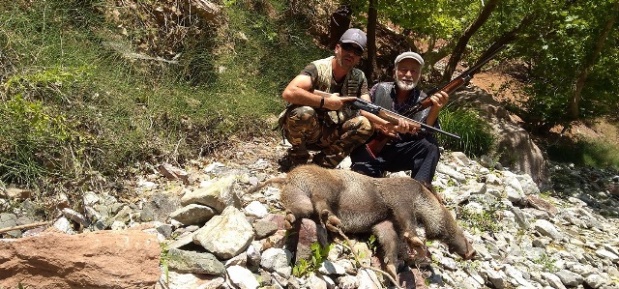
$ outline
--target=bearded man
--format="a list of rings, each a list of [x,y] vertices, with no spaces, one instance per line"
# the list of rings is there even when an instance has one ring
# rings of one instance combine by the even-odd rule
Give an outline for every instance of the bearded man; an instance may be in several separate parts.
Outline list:
[[[419,181],[430,189],[440,155],[438,145],[435,137],[431,132],[421,131],[418,124],[400,120],[397,126],[385,121],[373,123],[378,133],[388,136],[389,140],[378,153],[374,153],[367,149],[367,146],[360,146],[351,153],[352,170],[367,175],[375,177],[383,177],[385,172],[411,171],[411,177]],[[414,52],[405,52],[396,57],[394,64],[394,82],[379,82],[371,88],[368,100],[384,108],[402,115],[406,114],[409,109],[428,97],[427,95],[416,87],[420,79],[424,61],[420,55]],[[409,117],[413,119],[431,126],[439,127],[438,116],[440,111],[448,101],[448,94],[440,91],[430,96],[433,105]]]

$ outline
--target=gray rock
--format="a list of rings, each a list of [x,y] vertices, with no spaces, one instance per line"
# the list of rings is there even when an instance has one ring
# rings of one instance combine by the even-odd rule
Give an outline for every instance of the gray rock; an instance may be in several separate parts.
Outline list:
[[[258,220],[260,221],[255,222],[253,226],[255,230],[257,239],[261,239],[270,235],[274,233],[278,230],[278,225],[275,223],[267,221],[262,220]]]
[[[214,217],[205,224],[206,225],[197,231],[193,238],[194,242],[200,245],[210,252],[216,255],[218,258],[227,259],[231,258],[246,250],[254,236],[254,232],[252,226],[246,219],[244,214],[234,207],[230,206],[225,209],[221,215]]]
[[[143,220],[146,221],[156,221],[165,222],[170,214],[176,210],[180,207],[180,200],[175,195],[158,192],[151,196],[150,200],[143,205],[142,212],[146,214],[146,218],[152,218],[152,220]]]
[[[551,238],[554,240],[562,240],[563,236],[557,229],[553,224],[548,221],[544,220],[538,220],[534,223],[533,227],[535,230],[543,235]]]
[[[261,259],[260,263],[261,267],[271,272],[281,272],[284,277],[288,278],[292,269],[289,265],[291,260],[292,256],[289,251],[277,248],[270,248],[261,253]]]
[[[515,216],[515,220],[521,228],[525,230],[529,229],[531,225],[526,216],[518,207],[511,207],[510,210],[514,215]]]
[[[213,255],[209,253],[203,253],[170,248],[167,254],[169,268],[182,273],[204,274],[222,276],[226,272],[223,264]]]
[[[506,287],[506,281],[505,283],[506,276],[504,272],[502,271],[495,270],[490,268],[484,268],[480,273],[480,274],[486,281],[488,283],[492,284],[494,288],[499,289],[507,288]]]
[[[309,277],[307,279],[306,287],[309,288],[323,289],[327,289],[328,288],[327,283],[324,279],[317,276],[313,273],[311,273]]]
[[[186,193],[181,199],[181,203],[184,207],[190,204],[200,204],[208,206],[214,209],[218,212],[222,212],[226,207],[231,206],[240,207],[240,200],[233,192],[233,187],[236,181],[236,176],[232,175],[219,179],[206,188],[198,188],[193,191]]]
[[[467,177],[463,174],[455,170],[451,167],[450,166],[439,163],[437,167],[436,171],[444,174],[449,176],[453,178],[459,182],[465,182]]]
[[[0,229],[7,228],[9,228],[17,226],[17,217],[15,214],[7,213],[1,213],[0,216]],[[21,236],[21,231],[17,230],[13,230],[6,233],[4,233],[8,235],[16,238]]]
[[[584,279],[581,275],[575,273],[568,270],[561,270],[555,273],[560,279],[562,283],[566,286],[570,287],[574,287],[578,286],[583,283]]]
[[[548,282],[551,287],[557,289],[566,289],[566,288],[563,283],[562,283],[560,278],[556,275],[551,273],[545,272],[543,272],[542,275]]]
[[[592,274],[588,276],[587,276],[584,281],[588,286],[595,289],[595,288],[599,288],[606,283],[606,280],[601,276],[597,274]]]
[[[203,225],[215,215],[216,213],[211,207],[203,205],[197,204],[190,204],[188,205],[176,210],[169,215],[169,217],[178,221],[186,225]]]
[[[256,277],[252,272],[245,268],[240,266],[232,266],[227,268],[227,272],[231,282],[239,288],[248,289],[257,289],[260,285]]]
[[[603,248],[598,250],[594,253],[599,257],[605,259],[607,259],[615,263],[619,262],[619,256]]]
[[[259,218],[263,218],[263,217],[267,216],[268,212],[267,208],[264,205],[257,201],[252,201],[250,204],[245,207],[245,211],[247,215],[252,216]]]

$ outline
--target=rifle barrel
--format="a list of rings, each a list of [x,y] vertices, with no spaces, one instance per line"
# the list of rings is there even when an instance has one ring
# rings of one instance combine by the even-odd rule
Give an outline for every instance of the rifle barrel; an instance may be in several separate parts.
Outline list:
[[[416,120],[406,117],[385,109],[381,109],[379,115],[380,116],[381,116],[385,119],[393,123],[398,123],[397,118],[401,118],[407,121],[421,125],[422,131],[428,130],[446,135],[459,140],[461,137],[455,134],[447,132],[432,126],[426,124]]]

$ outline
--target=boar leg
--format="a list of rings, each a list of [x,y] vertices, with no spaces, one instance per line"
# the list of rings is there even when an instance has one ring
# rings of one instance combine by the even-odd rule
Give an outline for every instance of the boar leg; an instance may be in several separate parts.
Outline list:
[[[314,206],[312,205],[312,201],[306,192],[294,186],[289,185],[284,187],[281,194],[281,202],[283,206],[287,212],[293,215],[294,219],[299,220],[303,218],[310,218],[314,213]],[[291,223],[295,222],[293,219]]]
[[[420,215],[426,227],[426,235],[428,239],[439,239],[448,245],[450,252],[454,252],[461,256],[465,260],[473,258],[476,253],[470,242],[466,238],[462,230],[458,225],[456,221],[448,210],[443,206],[437,203],[433,203],[434,210],[424,211],[426,210],[421,210]]]
[[[384,257],[383,258],[383,264],[385,267],[385,271],[388,273],[399,283],[397,271],[397,265],[398,243],[399,238],[392,222],[390,221],[383,221],[373,226],[372,229],[373,234],[375,235],[382,249]]]
[[[424,244],[421,240],[417,235],[415,230],[417,226],[416,218],[414,212],[415,208],[414,203],[412,209],[410,203],[406,202],[401,202],[392,207],[392,210],[395,220],[403,234],[403,236],[409,246],[416,251],[419,249],[423,249]]]
[[[285,245],[285,246],[291,253],[291,264],[296,264],[296,256],[299,240],[299,236],[301,228],[302,223],[302,219],[297,219],[297,220],[291,223],[291,227],[287,232],[287,239]]]
[[[335,232],[339,232],[338,228],[341,223],[340,219],[335,215],[330,207],[325,200],[320,199],[314,201],[315,211],[319,213],[320,222],[324,227],[330,231]]]
[[[423,241],[418,237],[416,233],[417,221],[414,212],[417,208],[413,203],[411,208],[411,205],[409,202],[399,202],[392,207],[392,211],[396,222],[398,226],[402,233],[402,236],[408,245],[410,250],[415,252],[419,256],[424,256],[428,255],[427,249]]]

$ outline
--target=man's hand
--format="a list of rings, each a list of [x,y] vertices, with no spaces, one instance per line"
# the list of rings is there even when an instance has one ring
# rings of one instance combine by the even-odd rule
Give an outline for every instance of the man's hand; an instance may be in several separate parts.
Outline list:
[[[432,101],[432,105],[430,109],[430,111],[426,119],[426,124],[430,126],[433,126],[437,119],[440,111],[447,103],[449,99],[449,95],[445,92],[444,91],[440,91],[430,96],[430,100]]]
[[[378,125],[376,125],[376,129],[381,133],[389,137],[393,138],[397,137],[398,132],[395,127],[397,126],[393,124],[388,122],[387,123]]]
[[[415,134],[419,131],[421,127],[419,124],[411,122],[408,121],[403,119],[399,119],[398,125],[394,127],[398,133],[407,134]]]
[[[397,137],[398,134],[414,134],[418,133],[421,127],[419,124],[410,122],[403,119],[399,119],[399,121],[397,125],[388,122],[377,126],[376,127],[380,132],[392,138]]]
[[[432,106],[433,108],[437,108],[439,110],[443,108],[447,103],[449,99],[449,95],[445,92],[443,91],[439,91],[432,95],[430,98],[433,104]]]

